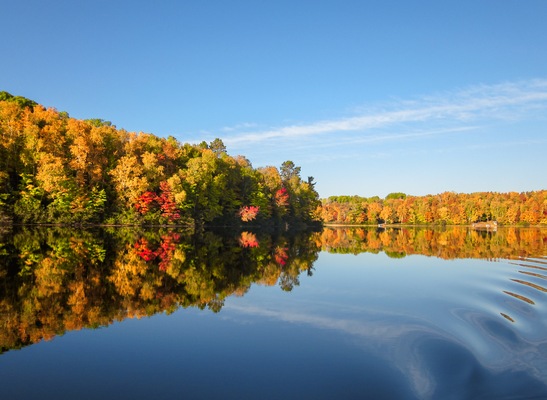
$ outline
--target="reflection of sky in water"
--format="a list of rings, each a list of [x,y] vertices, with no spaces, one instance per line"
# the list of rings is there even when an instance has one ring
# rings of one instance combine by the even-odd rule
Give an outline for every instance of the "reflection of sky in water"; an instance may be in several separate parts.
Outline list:
[[[312,277],[300,275],[300,286],[286,293],[279,288],[254,285],[243,297],[229,297],[219,314],[193,308],[181,309],[170,315],[158,315],[138,320],[126,320],[101,329],[76,331],[0,356],[0,398],[113,399],[187,398],[220,399],[364,399],[460,399],[547,398],[547,326],[545,293],[515,279],[542,285],[544,278],[524,274],[518,271],[543,272],[526,266],[542,266],[543,260],[489,262],[477,260],[444,260],[421,256],[391,259],[383,254],[341,255],[322,253],[315,264]],[[533,305],[505,292],[517,294],[533,301]]]
[[[254,288],[243,298],[230,299],[224,308],[232,318],[263,317],[287,323],[302,324],[319,329],[333,330],[343,334],[365,353],[370,354],[399,369],[406,376],[418,397],[431,398],[466,398],[481,395],[494,398],[504,395],[547,394],[547,343],[544,292],[535,287],[542,278],[522,275],[522,269],[505,260],[490,262],[479,260],[460,260],[444,261],[434,258],[415,256],[394,260],[380,254],[340,255],[321,253],[312,278],[300,277],[301,285],[288,295],[280,297],[269,288]],[[533,283],[527,285],[514,279]],[[540,261],[529,265],[542,265]]]

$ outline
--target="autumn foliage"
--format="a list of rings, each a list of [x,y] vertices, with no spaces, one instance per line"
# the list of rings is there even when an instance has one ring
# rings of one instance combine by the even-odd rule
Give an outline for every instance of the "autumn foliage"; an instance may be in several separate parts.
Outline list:
[[[150,249],[153,247],[146,238],[142,238],[137,241],[134,246],[135,252],[137,255],[145,261],[152,261],[158,258],[160,259],[159,270],[166,271],[173,257],[173,255],[176,249],[176,245],[180,239],[180,235],[174,232],[170,232],[169,234],[163,235],[161,237],[160,243],[156,245],[154,250]]]
[[[243,233],[242,231],[239,240],[240,246],[244,247],[245,248],[250,248],[259,247],[259,242],[255,233],[245,231]]]
[[[215,312],[221,310],[225,297],[246,293],[254,282],[264,285],[278,285],[284,290],[289,290],[298,285],[298,277],[301,272],[310,269],[318,251],[315,242],[307,240],[309,233],[300,243],[298,251],[289,251],[287,239],[278,235],[274,237],[247,232],[238,237],[221,237],[209,232],[203,237],[182,234],[171,230],[158,231],[118,228],[98,233],[68,227],[56,228],[48,227],[5,235],[0,231],[0,269],[3,273],[0,295],[0,354],[44,340],[49,340],[67,331],[105,326],[127,318],[138,318],[164,312],[172,312],[181,307],[207,308]],[[10,256],[4,252],[10,248]]]
[[[261,207],[255,206],[246,206],[241,208],[239,212],[239,213],[241,220],[245,222],[254,220],[257,216],[259,212],[260,208]]]
[[[325,228],[321,233],[317,233],[317,243],[323,250],[335,253],[346,253],[351,254],[384,252],[390,257],[399,258],[411,255],[422,255],[447,259],[469,258],[494,260],[502,258],[509,259],[520,259],[530,257],[541,257],[547,253],[547,229],[537,227],[533,228],[507,227],[501,228],[494,232],[483,231],[461,226],[453,226],[444,228],[424,227],[406,227],[381,229],[366,227],[338,228]]]
[[[148,191],[145,192],[136,199],[135,206],[135,208],[138,212],[142,214],[146,214],[150,211],[151,207],[157,200],[157,196],[155,193]]]
[[[321,232],[301,234],[289,237],[260,234],[247,231],[240,235],[227,238],[208,232],[205,237],[188,236],[169,230],[156,231],[118,228],[94,233],[68,227],[26,230],[7,235],[0,234],[0,271],[3,271],[0,298],[0,353],[52,338],[67,331],[108,325],[126,318],[138,318],[164,312],[172,312],[181,307],[207,308],[218,312],[228,296],[244,294],[254,284],[277,285],[283,290],[290,290],[299,284],[299,276],[303,273],[311,274],[319,251],[351,254],[384,252],[388,257],[399,258],[415,254],[444,258],[518,259],[518,271],[527,268],[521,260],[532,257],[538,260],[547,253],[547,229],[503,227],[494,233],[454,226],[441,229],[425,228],[326,228]],[[529,270],[536,278],[536,285],[543,285],[539,275],[544,267],[537,261],[538,266]]]
[[[165,218],[169,222],[173,222],[180,219],[180,211],[178,208],[169,184],[165,181],[160,183],[160,195],[153,192],[147,191],[138,197],[135,203],[135,208],[141,215],[146,215],[154,209],[160,210],[161,214],[161,217]]]
[[[353,224],[376,224],[381,223],[419,225],[426,224],[449,225],[469,225],[476,222],[495,220],[501,225],[547,225],[547,190],[520,193],[514,192],[507,193],[481,192],[469,194],[446,192],[437,195],[417,196],[408,196],[400,193],[381,199],[377,197],[367,198],[356,196],[334,196],[324,200],[318,212],[325,223]]]
[[[67,113],[44,107],[30,100],[0,91],[0,222],[81,224],[94,223],[123,224],[175,224],[201,227],[211,223],[218,225],[234,225],[249,221],[285,226],[287,222],[308,224],[320,221],[315,213],[320,201],[311,177],[306,182],[299,177],[300,169],[289,160],[279,168],[269,166],[255,169],[243,156],[231,157],[221,140],[216,139],[210,143],[182,144],[173,137],[163,138],[147,133],[128,132],[100,119],[81,120],[70,118]]]
[[[287,206],[289,203],[289,195],[286,188],[284,187],[283,187],[275,192],[275,200],[277,205],[280,206]]]

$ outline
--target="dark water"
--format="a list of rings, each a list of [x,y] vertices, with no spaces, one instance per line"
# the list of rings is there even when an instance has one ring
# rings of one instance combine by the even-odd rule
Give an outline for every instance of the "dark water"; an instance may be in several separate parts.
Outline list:
[[[210,233],[197,237],[171,231],[145,232],[122,230],[87,232],[53,229],[5,233],[0,250],[0,399],[148,399],[152,398],[233,399],[547,399],[547,229],[500,229],[496,232],[478,232],[458,227],[441,231],[422,229],[365,230],[326,230],[316,234],[268,236],[250,233],[224,236]]]

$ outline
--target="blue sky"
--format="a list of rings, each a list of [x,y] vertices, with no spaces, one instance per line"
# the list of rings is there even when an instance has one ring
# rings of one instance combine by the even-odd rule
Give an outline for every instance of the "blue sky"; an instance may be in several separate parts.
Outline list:
[[[230,155],[245,155],[255,167],[276,165],[290,159],[301,167],[303,177],[314,176],[321,197],[343,194],[383,197],[392,191],[420,195],[444,192],[519,191],[547,189],[547,0],[375,1],[113,1],[6,1],[0,6],[4,34],[0,46],[0,89],[61,110],[76,118],[102,118],[130,131],[143,131],[192,143],[222,138]]]

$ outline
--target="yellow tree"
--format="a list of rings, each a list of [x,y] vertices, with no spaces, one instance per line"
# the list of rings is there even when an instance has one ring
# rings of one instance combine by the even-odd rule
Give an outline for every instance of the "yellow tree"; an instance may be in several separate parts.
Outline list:
[[[126,209],[131,209],[140,195],[146,191],[147,191],[149,186],[148,181],[144,175],[145,173],[143,166],[135,155],[126,155],[120,158],[115,168],[110,173],[116,192],[118,200],[120,206]]]
[[[393,222],[394,214],[393,210],[389,204],[384,203],[383,207],[379,215],[379,218],[389,224]]]
[[[118,134],[113,126],[105,125],[93,125],[87,122],[74,119],[69,119],[67,123],[67,136],[71,139],[70,152],[70,165],[76,174],[76,180],[79,186],[83,188],[88,188],[104,186],[107,178],[106,173],[112,160],[111,159],[119,151]]]

